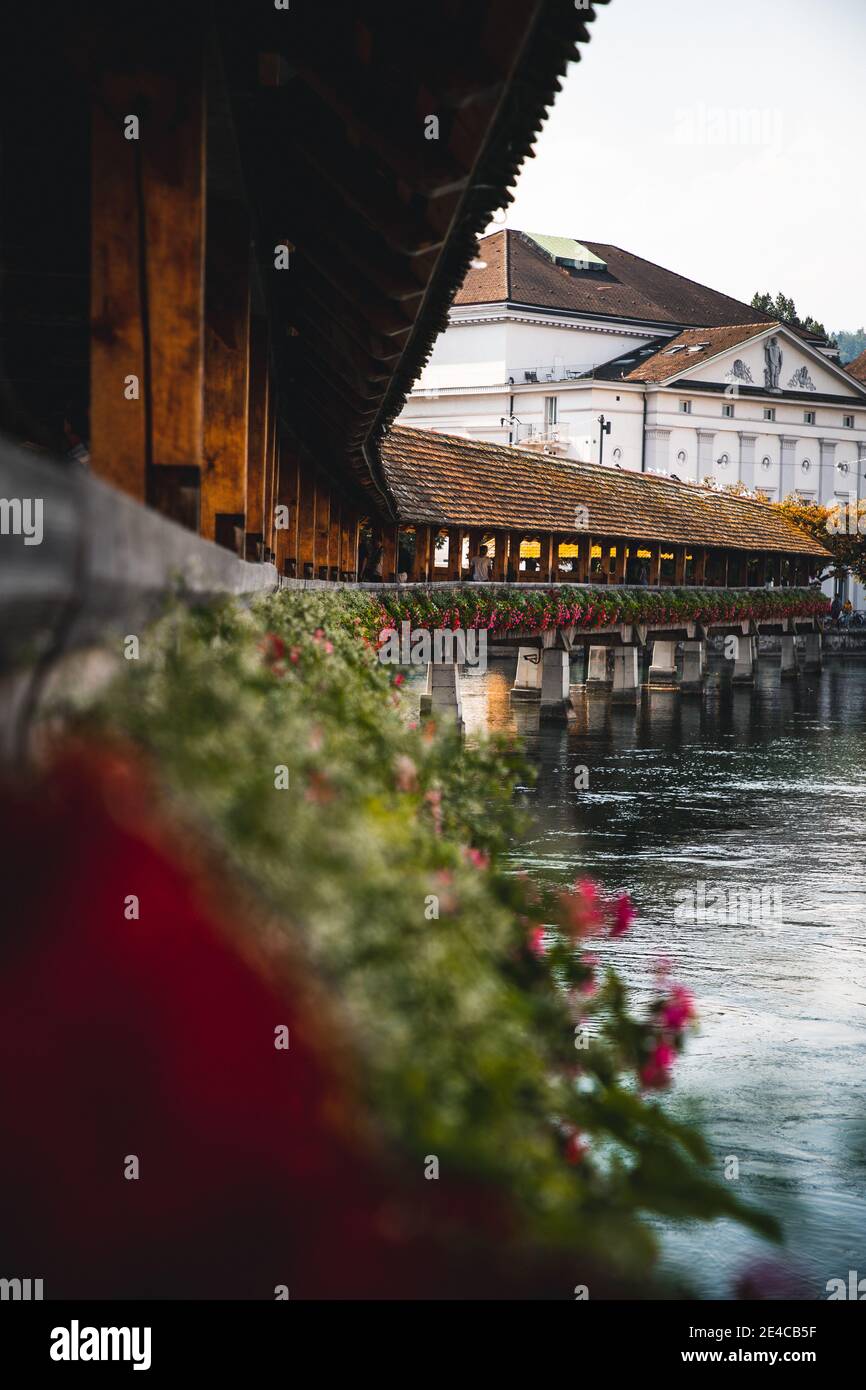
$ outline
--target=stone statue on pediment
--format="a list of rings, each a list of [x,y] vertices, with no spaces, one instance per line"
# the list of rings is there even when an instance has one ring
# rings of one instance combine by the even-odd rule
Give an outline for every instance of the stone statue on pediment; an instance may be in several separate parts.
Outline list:
[[[774,335],[766,342],[764,351],[765,359],[764,375],[765,379],[765,389],[770,390],[780,390],[779,382],[783,359],[783,354],[778,337]]]

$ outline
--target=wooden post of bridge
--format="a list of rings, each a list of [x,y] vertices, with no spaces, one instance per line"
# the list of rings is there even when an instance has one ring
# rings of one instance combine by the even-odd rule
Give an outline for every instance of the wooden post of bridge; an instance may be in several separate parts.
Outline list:
[[[650,552],[649,575],[648,582],[650,586],[657,587],[661,585],[661,557],[662,547],[660,542],[652,542],[649,546]]]
[[[319,474],[316,479],[316,515],[315,538],[316,551],[315,556],[315,578],[328,579],[331,493],[329,483]]]
[[[204,463],[201,498],[201,534],[230,549],[235,548],[235,532],[243,527],[248,440],[250,293],[250,231],[248,210],[238,203],[212,198],[208,203],[206,275]]]
[[[331,500],[329,545],[328,578],[333,582],[339,581],[342,562],[341,553],[342,531],[342,503],[338,491],[332,488],[331,493]]]
[[[285,446],[281,446],[279,453],[279,469],[277,489],[277,506],[280,510],[280,521],[285,520],[287,524],[275,529],[275,561],[279,574],[293,578],[299,573],[298,562],[298,537],[300,513],[300,464],[297,454]]]
[[[558,541],[555,535],[541,535],[541,570],[548,583],[554,582],[557,577]]]
[[[693,550],[693,582],[697,585],[704,586],[706,579],[707,555],[707,551],[706,547],[695,547]]]
[[[394,522],[387,522],[383,529],[383,545],[384,549],[382,567],[383,581],[388,582],[396,582],[397,572],[399,527]]]
[[[121,15],[83,37],[98,55],[100,77],[94,91],[91,132],[90,439],[91,467],[98,476],[191,528],[197,527],[203,438],[204,343],[205,150],[203,26],[189,26],[174,33],[171,45],[163,43],[160,23],[144,23],[133,52],[124,34]]]
[[[625,584],[626,572],[626,556],[627,544],[625,540],[621,538],[616,540],[616,554],[613,566],[612,577],[614,583],[620,585]]]
[[[276,527],[276,511],[279,473],[282,444],[281,432],[278,426],[275,392],[269,392],[267,423],[267,433],[265,459],[263,514],[264,518],[263,539],[263,559],[270,560],[274,558],[277,546]]]
[[[578,554],[575,566],[575,580],[579,583],[588,582],[590,570],[591,537],[581,533],[577,538]]]
[[[685,582],[686,546],[682,545],[678,545],[674,547],[675,565],[674,584],[677,586],[683,586]]]
[[[301,465],[299,503],[298,549],[297,566],[298,578],[314,578],[316,561],[316,507],[317,495],[315,474],[306,459]]]
[[[264,542],[265,482],[269,445],[269,413],[268,328],[264,318],[252,318],[250,330],[250,389],[249,428],[244,510],[245,514],[245,559],[258,560]]]
[[[508,535],[508,548],[506,572],[511,571],[514,582],[519,582],[520,570],[520,549],[522,537],[522,533],[518,531],[511,531]]]
[[[415,526],[415,562],[414,577],[419,582],[429,582],[431,578],[433,545],[434,537],[432,528],[428,525]]]

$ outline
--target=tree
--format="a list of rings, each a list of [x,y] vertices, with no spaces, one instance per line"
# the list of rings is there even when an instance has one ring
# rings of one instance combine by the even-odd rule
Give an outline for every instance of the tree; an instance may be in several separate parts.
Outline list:
[[[861,327],[855,330],[838,330],[831,336],[839,350],[840,354],[840,360],[843,365],[851,362],[866,350],[866,329]]]
[[[827,337],[824,325],[810,316],[801,319],[797,314],[796,307],[793,299],[787,296],[782,291],[778,291],[774,299],[770,292],[755,292],[750,303],[752,307],[777,319],[806,331]]]
[[[795,525],[829,550],[832,558],[828,559],[822,577],[842,578],[848,572],[862,583],[866,583],[866,499],[853,500],[846,504],[840,501],[827,505],[805,500],[795,492],[774,505]]]

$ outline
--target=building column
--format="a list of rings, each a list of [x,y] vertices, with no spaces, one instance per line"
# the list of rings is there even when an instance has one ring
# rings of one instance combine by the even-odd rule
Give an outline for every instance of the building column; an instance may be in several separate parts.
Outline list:
[[[659,470],[669,471],[669,448],[671,429],[654,427],[647,428],[645,433],[646,447],[645,468],[647,472]]]
[[[795,473],[796,463],[796,447],[799,441],[797,437],[782,435],[780,439],[780,467],[779,502],[797,489],[797,482]]]
[[[818,632],[806,633],[803,667],[804,672],[820,673],[822,669],[822,634]]]
[[[612,701],[618,703],[632,703],[637,699],[639,692],[638,669],[638,653],[636,645],[613,648],[613,682],[611,694]]]
[[[820,452],[819,477],[818,482],[819,489],[817,500],[824,503],[834,501],[836,486],[835,454],[838,441],[822,438],[818,440]]]
[[[519,647],[518,652],[516,673],[511,693],[514,698],[527,700],[540,700],[542,691],[542,655],[540,649],[529,647]]]
[[[794,634],[782,634],[781,641],[780,676],[782,680],[795,678],[797,674],[796,645]]]
[[[570,694],[570,674],[568,653],[561,649],[549,648],[542,651],[542,678],[540,718],[545,721],[565,722],[571,709]]]
[[[680,686],[682,692],[701,694],[704,686],[705,670],[705,643],[701,641],[688,641],[684,644],[684,656],[683,671]]]
[[[751,490],[755,485],[755,448],[757,440],[757,435],[738,431],[739,445],[739,481]]]
[[[697,428],[696,432],[697,436],[697,478],[699,482],[705,477],[715,475],[714,450],[715,431]]]
[[[650,685],[672,686],[676,684],[676,642],[670,641],[653,641],[652,656],[648,679]]]
[[[755,678],[756,652],[756,640],[753,636],[740,636],[738,638],[737,651],[734,664],[732,679],[735,684],[754,684]]]

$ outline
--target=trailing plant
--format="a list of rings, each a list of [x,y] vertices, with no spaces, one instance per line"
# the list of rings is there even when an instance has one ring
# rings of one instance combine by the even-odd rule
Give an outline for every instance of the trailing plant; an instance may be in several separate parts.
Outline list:
[[[106,695],[74,716],[77,729],[97,739],[128,740],[154,764],[173,818],[216,844],[227,866],[247,882],[285,931],[301,942],[343,1011],[357,1045],[368,1108],[392,1152],[416,1164],[435,1154],[442,1173],[482,1179],[508,1198],[517,1231],[528,1239],[578,1248],[630,1273],[650,1267],[656,1246],[646,1214],[706,1219],[734,1217],[772,1235],[773,1221],[740,1202],[714,1175],[704,1139],[668,1114],[661,1100],[696,1014],[693,999],[659,967],[652,1006],[644,1017],[632,1014],[623,982],[598,957],[633,926],[635,909],[622,883],[603,889],[582,879],[547,889],[508,869],[502,857],[520,825],[512,787],[531,776],[513,747],[499,738],[469,747],[450,729],[417,724],[398,675],[376,660],[375,628],[391,602],[349,592],[272,595],[246,611],[234,602],[168,617],[141,640],[141,660],[128,662]],[[473,589],[450,600],[464,623],[500,597]],[[538,598],[514,596],[534,614]],[[673,590],[666,605],[685,601]]]

